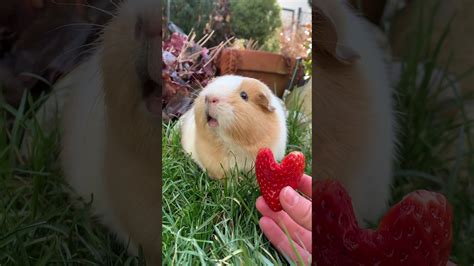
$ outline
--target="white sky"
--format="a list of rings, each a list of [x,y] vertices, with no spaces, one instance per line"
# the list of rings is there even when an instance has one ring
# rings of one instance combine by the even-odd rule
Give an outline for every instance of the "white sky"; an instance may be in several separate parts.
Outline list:
[[[303,11],[308,12],[312,11],[311,10],[308,3],[308,0],[278,0],[278,4],[279,3],[281,7],[286,8],[294,9],[296,13],[298,9],[298,7],[301,7]]]
[[[311,23],[311,9],[309,5],[307,0],[277,0],[277,1],[282,8],[285,8],[294,10],[294,15],[293,19],[297,20],[298,12],[298,8],[302,7],[301,8],[303,13],[302,12],[302,16],[300,19],[300,23],[306,24],[307,23]],[[292,18],[292,13],[287,11],[283,11],[282,14],[282,20],[285,25],[289,25],[287,24],[295,22]]]

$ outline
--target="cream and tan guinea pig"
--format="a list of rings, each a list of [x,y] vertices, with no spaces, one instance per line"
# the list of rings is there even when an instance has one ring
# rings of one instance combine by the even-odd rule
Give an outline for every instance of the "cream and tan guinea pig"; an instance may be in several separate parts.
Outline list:
[[[225,177],[225,173],[235,166],[242,170],[247,171],[252,168],[259,149],[263,147],[269,147],[273,152],[276,159],[280,160],[284,157],[287,139],[286,113],[282,101],[276,96],[271,91],[267,86],[258,80],[246,77],[227,75],[215,79],[202,90],[190,110],[183,115],[181,119],[182,145],[185,151],[190,154],[193,160],[213,178],[220,179]]]
[[[394,158],[395,136],[395,120],[391,88],[389,83],[388,68],[384,61],[383,52],[377,45],[374,37],[365,26],[363,19],[355,14],[352,8],[344,0],[315,0],[313,11],[313,20],[316,29],[315,36],[315,102],[313,116],[315,127],[314,143],[315,147],[315,174],[317,178],[339,179],[345,186],[352,198],[356,213],[359,221],[367,220],[374,222],[384,213],[391,195],[392,163]]]

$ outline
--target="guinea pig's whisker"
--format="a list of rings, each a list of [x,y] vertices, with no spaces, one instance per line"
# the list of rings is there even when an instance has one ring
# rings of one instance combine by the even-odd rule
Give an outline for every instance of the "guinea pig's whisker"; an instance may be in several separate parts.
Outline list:
[[[73,61],[73,62],[85,55],[89,54],[90,55],[94,53],[94,50],[98,47],[96,46],[91,46],[90,48],[83,51],[82,51],[75,56],[71,61]]]
[[[87,123],[91,120],[93,116],[96,112],[94,112],[99,105],[101,99],[105,99],[104,98],[105,93],[101,90],[99,90],[94,99],[94,101],[88,113],[87,118]],[[98,72],[97,73],[98,75]]]
[[[98,91],[95,97],[93,103],[87,113],[86,124],[90,124],[89,123],[92,119],[93,115],[94,115],[97,113],[93,111],[96,110],[97,107],[99,103],[99,100],[104,98],[104,94],[103,90],[98,90]],[[97,71],[94,72],[94,75],[100,76],[100,71],[98,68]]]
[[[109,1],[113,6],[114,4],[114,7],[118,9],[119,8],[119,4],[118,4],[114,1],[113,0],[109,0]]]
[[[52,31],[61,29],[66,27],[77,26],[92,26],[103,29],[103,28],[107,27],[104,25],[95,23],[83,22],[78,22],[76,23],[71,23],[62,25],[55,28]]]
[[[90,43],[82,45],[81,45],[77,47],[72,48],[65,51],[60,54],[62,56],[64,56],[70,53],[72,53],[76,51],[80,50],[84,48],[88,48],[80,52],[82,53],[83,52],[87,53],[91,51],[93,47],[96,47],[97,45],[97,43]]]
[[[101,12],[114,18],[117,16],[113,13],[98,7],[88,4],[69,3],[63,3],[55,1],[57,0],[52,0],[52,3],[59,5],[79,6],[81,6],[93,9]]]
[[[116,28],[109,25],[104,25],[93,23],[81,22],[83,23],[71,23],[62,25],[48,31],[45,33],[51,33],[55,31],[60,30],[67,27],[75,27],[88,26],[92,26],[99,29],[101,31],[105,29],[115,32],[119,33],[120,32],[121,34],[121,31],[117,30]]]
[[[100,37],[98,40],[93,43],[84,46],[91,47],[83,51],[77,55],[76,59],[82,55],[88,53],[94,53],[95,49],[102,49],[99,51],[102,56],[114,56],[113,52],[110,48],[116,47],[120,47],[126,41],[125,39],[117,41],[112,43],[108,42],[106,46],[100,44],[104,44]],[[128,57],[130,58],[121,63],[121,66],[118,66],[115,72],[118,73],[117,78],[120,79],[119,84],[125,84],[125,82],[128,78],[130,74],[126,71],[129,66],[133,64],[134,57]],[[94,111],[99,105],[105,96],[105,92],[103,90],[99,90],[94,98],[94,102],[91,107],[88,113],[88,120],[90,120],[95,113]],[[101,75],[101,69],[97,68],[92,78],[96,78]],[[125,88],[128,89],[132,89],[141,90],[137,87],[135,88]],[[152,134],[157,134],[155,133],[149,133]]]

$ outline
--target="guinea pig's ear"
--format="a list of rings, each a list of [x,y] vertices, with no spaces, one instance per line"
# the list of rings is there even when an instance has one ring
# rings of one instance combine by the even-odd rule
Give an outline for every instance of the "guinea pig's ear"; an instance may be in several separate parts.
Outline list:
[[[273,112],[275,111],[275,107],[271,105],[270,98],[272,96],[267,95],[264,93],[259,93],[256,98],[255,102],[265,110],[269,112]]]
[[[345,64],[351,64],[361,57],[360,55],[350,47],[346,45],[341,45],[339,42],[339,38],[337,30],[334,22],[332,18],[325,12],[320,8],[316,6],[313,6],[313,18],[316,30],[315,33],[315,45],[316,51],[321,51],[324,53],[328,54],[339,62]]]

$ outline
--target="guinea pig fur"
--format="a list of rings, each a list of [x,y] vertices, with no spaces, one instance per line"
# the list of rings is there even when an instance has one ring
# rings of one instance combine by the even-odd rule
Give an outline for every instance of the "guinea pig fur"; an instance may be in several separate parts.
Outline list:
[[[384,62],[382,50],[376,46],[374,38],[364,27],[361,18],[357,17],[345,1],[337,0],[315,0],[313,11],[313,19],[316,27],[315,38],[315,110],[313,114],[315,126],[314,142],[315,148],[315,177],[327,179],[337,179],[343,183],[351,196],[359,222],[366,220],[375,222],[385,210],[391,194],[392,162],[394,157],[395,127],[392,98],[392,90],[389,84],[388,68]]]
[[[158,240],[160,235],[161,211],[159,204],[161,195],[160,186],[161,161],[159,156],[161,137],[161,124],[158,111],[161,111],[159,96],[161,89],[159,82],[161,73],[157,67],[161,63],[159,59],[161,36],[160,28],[161,12],[157,1],[152,0],[124,1],[117,14],[104,29],[101,39],[93,55],[58,84],[54,90],[70,90],[63,116],[62,148],[61,159],[64,172],[67,180],[76,193],[87,201],[91,201],[94,214],[126,244],[129,243],[130,252],[137,254],[137,246],[142,246],[148,265],[158,265],[161,254],[161,244]]]
[[[239,170],[251,170],[259,149],[266,146],[272,150],[276,159],[280,160],[284,157],[287,139],[286,114],[282,101],[274,95],[266,85],[255,79],[238,76],[228,75],[214,79],[202,90],[196,99],[191,109],[182,116],[181,121],[182,143],[183,148],[202,169],[206,170],[209,176],[216,179],[224,178],[226,172],[233,167],[237,166]]]

